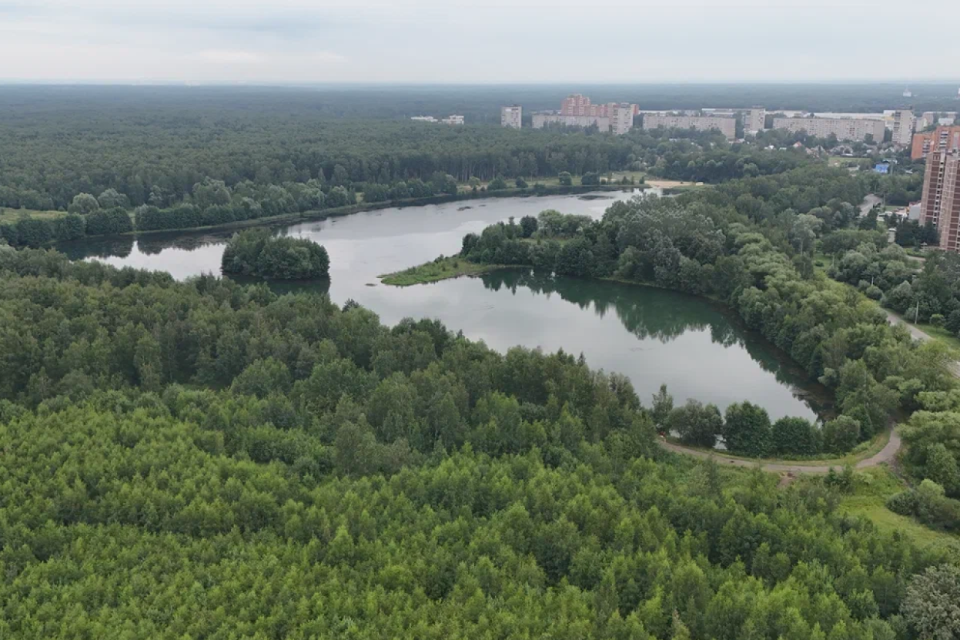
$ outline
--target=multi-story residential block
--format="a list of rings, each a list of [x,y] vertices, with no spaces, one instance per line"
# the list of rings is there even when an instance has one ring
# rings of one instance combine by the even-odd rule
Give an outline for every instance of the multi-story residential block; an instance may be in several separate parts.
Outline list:
[[[416,121],[434,123],[441,123],[449,125],[464,125],[464,115],[451,115],[447,117],[439,120],[433,116],[417,116],[411,117],[411,121]]]
[[[569,111],[578,110],[584,105],[578,100],[579,107],[567,106],[567,114],[562,113],[535,113],[532,117],[532,128],[539,129],[550,124],[559,124],[572,127],[585,127],[596,126],[602,132],[612,131],[617,135],[622,135],[630,131],[633,125],[633,121],[636,105],[625,103],[604,105],[590,105],[587,113],[578,115],[570,113]],[[566,100],[571,100],[581,96],[572,96]],[[603,109],[598,109],[599,106],[603,106]]]
[[[610,127],[615,135],[622,135],[627,133],[632,129],[633,125],[634,115],[638,105],[624,103],[612,104],[609,109],[610,115]]]
[[[885,130],[885,122],[879,119],[857,118],[791,118],[781,117],[774,119],[773,129],[783,129],[795,132],[805,131],[809,135],[824,139],[832,134],[836,136],[838,140],[865,140],[870,135],[875,142],[883,142]]]
[[[911,151],[911,160],[925,159],[931,151],[960,151],[960,145],[957,141],[960,130],[960,126],[939,126],[933,131],[918,133],[913,136]]]
[[[560,124],[564,126],[577,127],[588,127],[596,125],[600,131],[606,132],[610,130],[611,119],[607,117],[594,116],[590,115],[567,115],[547,113],[535,113],[532,117],[532,125],[534,129],[539,129],[549,124]]]
[[[911,110],[896,110],[893,115],[892,143],[902,146],[907,146],[911,144],[913,134],[916,122],[916,118]]]
[[[578,94],[573,94],[562,100],[559,115],[566,116],[585,116],[609,118],[614,118],[613,110],[621,108],[625,103],[615,103],[593,104],[589,97]],[[639,114],[639,109],[637,105],[631,103],[632,112],[631,116]]]
[[[745,112],[744,127],[745,133],[754,134],[765,129],[766,110],[762,107],[753,107]]]
[[[579,94],[573,94],[562,100],[561,104],[560,115],[567,116],[579,116],[596,115],[590,113],[592,107],[590,98]]]
[[[920,223],[932,222],[939,232],[939,247],[945,251],[960,252],[960,151],[937,150],[930,152],[927,156],[921,204]],[[960,145],[960,132],[953,144],[954,148]]]
[[[720,130],[728,139],[734,139],[736,135],[736,120],[732,117],[686,116],[667,114],[656,114],[648,113],[643,116],[643,129],[647,130],[661,127],[668,128],[693,129],[701,131],[706,131],[714,129]]]
[[[520,129],[522,124],[522,107],[518,105],[511,106],[505,106],[501,108],[501,126]]]

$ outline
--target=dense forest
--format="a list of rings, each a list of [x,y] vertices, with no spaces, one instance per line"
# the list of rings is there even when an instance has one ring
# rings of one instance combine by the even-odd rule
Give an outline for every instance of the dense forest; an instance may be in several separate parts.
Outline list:
[[[718,133],[684,134],[672,141],[670,132],[635,131],[624,137],[573,130],[513,130],[489,125],[452,127],[405,121],[325,120],[314,115],[233,111],[210,113],[186,103],[187,114],[142,110],[96,113],[69,110],[0,116],[0,207],[40,210],[67,209],[81,193],[96,197],[101,207],[149,205],[163,210],[183,203],[195,205],[201,217],[209,206],[230,204],[196,192],[204,185],[222,184],[239,198],[250,198],[261,205],[264,215],[341,206],[352,203],[352,192],[363,191],[366,203],[451,192],[445,176],[456,182],[523,177],[530,181],[567,172],[573,175],[662,166],[665,176],[710,181],[784,171],[805,160],[802,154],[729,145]],[[350,191],[350,201],[330,192],[337,187]],[[169,224],[150,223],[143,228],[170,228]],[[710,149],[702,161],[693,154]]]
[[[960,325],[960,261],[944,255],[918,266],[856,209],[868,192],[893,200],[913,197],[918,179],[831,169],[802,151],[730,143],[714,132],[512,131],[495,126],[503,102],[552,109],[570,90],[589,92],[595,101],[631,99],[644,108],[765,105],[820,110],[879,110],[895,104],[900,86],[716,87],[219,88],[9,87],[0,94],[0,209],[59,210],[58,215],[3,216],[0,239],[0,638],[252,638],[597,638],[649,640],[944,640],[960,638],[960,559],[956,551],[853,515],[843,505],[853,489],[873,481],[851,470],[798,480],[676,456],[660,445],[658,431],[707,448],[722,440],[745,456],[843,454],[902,419],[904,490],[887,501],[889,510],[940,531],[960,533],[960,386],[947,370],[949,355],[938,342],[916,343],[868,298],[950,328]],[[538,178],[594,184],[609,171],[627,169],[716,185],[667,199],[651,197],[613,204],[600,220],[549,211],[466,235],[458,262],[524,266],[525,279],[550,292],[552,273],[648,284],[716,299],[778,347],[835,394],[837,411],[820,426],[798,418],[772,419],[748,401],[720,409],[693,401],[676,407],[667,388],[641,399],[625,376],[591,369],[574,354],[515,348],[502,354],[430,319],[406,319],[391,327],[352,300],[340,306],[321,293],[288,292],[206,275],[180,283],[167,273],[120,269],[32,247],[89,236],[204,226],[516,186],[536,194]],[[326,272],[330,261],[320,246],[256,231],[238,234],[224,257],[225,270],[283,278]],[[463,128],[408,122],[421,113],[468,115]],[[916,87],[919,108],[940,108],[942,87]],[[639,335],[649,329],[610,300],[627,329]],[[516,286],[504,274],[488,273],[486,286]]]
[[[0,632],[18,638],[338,637],[767,638],[889,640],[927,637],[950,629],[951,616],[926,605],[952,596],[956,572],[943,551],[925,550],[837,512],[840,488],[818,481],[778,490],[773,475],[721,470],[715,465],[668,458],[652,443],[655,407],[644,408],[625,378],[591,371],[573,356],[515,349],[503,356],[429,321],[404,321],[390,329],[352,302],[339,309],[321,295],[284,295],[207,276],[179,284],[168,275],[68,261],[60,253],[0,248],[0,448],[5,454],[0,473]]]

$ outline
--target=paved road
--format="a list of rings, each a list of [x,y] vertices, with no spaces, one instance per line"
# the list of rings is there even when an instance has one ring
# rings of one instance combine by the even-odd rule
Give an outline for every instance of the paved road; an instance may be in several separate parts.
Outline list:
[[[691,449],[670,443],[658,437],[658,442],[660,446],[672,452],[704,459],[712,457],[718,464],[745,467],[755,467],[758,462],[726,456],[720,453],[712,453]],[[901,446],[901,440],[899,435],[895,430],[891,432],[889,441],[880,452],[855,464],[855,469],[862,469],[876,466],[883,463],[889,463],[894,459]],[[765,471],[776,473],[809,474],[826,474],[832,466],[816,465],[794,464],[787,462],[762,464],[761,468]],[[831,468],[838,468],[838,464]]]

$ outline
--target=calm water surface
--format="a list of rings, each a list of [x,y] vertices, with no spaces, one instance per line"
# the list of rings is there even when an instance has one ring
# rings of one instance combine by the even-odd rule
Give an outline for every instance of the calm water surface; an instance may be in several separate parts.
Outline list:
[[[626,191],[587,195],[488,199],[417,207],[393,208],[280,227],[278,232],[313,239],[326,247],[331,259],[331,283],[306,285],[313,290],[327,290],[336,304],[352,299],[379,314],[383,322],[393,324],[405,317],[437,317],[447,326],[502,352],[517,344],[584,355],[592,367],[627,374],[644,402],[665,382],[678,403],[693,398],[723,407],[747,399],[765,407],[773,419],[791,414],[813,418],[828,406],[826,389],[808,379],[788,358],[755,334],[745,330],[734,315],[706,300],[653,288],[567,278],[552,278],[517,270],[405,288],[383,286],[376,277],[459,251],[462,237],[498,221],[532,215],[549,208],[599,218],[613,201],[633,197]],[[203,273],[219,273],[222,252],[231,232],[188,233],[86,242],[63,248],[75,259],[99,259],[109,264],[167,271],[179,280]]]

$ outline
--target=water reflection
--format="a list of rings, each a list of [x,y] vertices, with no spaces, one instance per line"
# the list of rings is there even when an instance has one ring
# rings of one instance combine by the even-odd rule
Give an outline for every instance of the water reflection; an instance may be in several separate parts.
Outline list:
[[[762,370],[773,374],[779,384],[791,389],[793,396],[809,405],[820,416],[829,417],[833,412],[832,398],[827,388],[812,379],[789,356],[746,328],[735,313],[723,306],[701,298],[661,289],[613,282],[560,277],[529,270],[502,270],[480,276],[485,288],[495,292],[506,290],[515,295],[526,291],[549,298],[554,295],[584,311],[591,311],[602,319],[612,311],[624,328],[639,340],[653,340],[665,344],[695,332],[708,334],[711,343],[727,349],[744,350]],[[710,358],[704,350],[699,355],[703,368],[722,376],[723,363]],[[679,355],[679,350],[675,350],[673,356]]]

